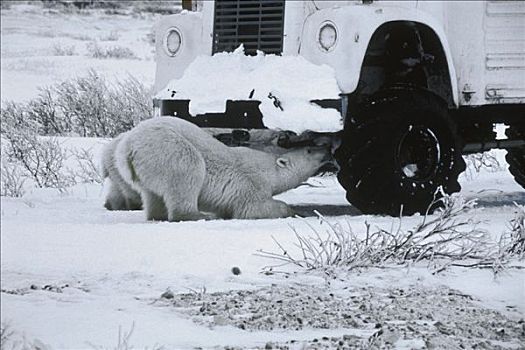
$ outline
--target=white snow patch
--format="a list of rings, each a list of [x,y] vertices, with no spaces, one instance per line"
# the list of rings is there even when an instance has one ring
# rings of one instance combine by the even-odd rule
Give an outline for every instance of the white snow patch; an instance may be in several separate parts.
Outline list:
[[[334,109],[325,109],[309,102],[315,99],[338,99],[340,90],[337,84],[334,70],[326,65],[316,65],[299,56],[288,56],[266,55],[260,51],[256,56],[246,56],[241,45],[237,50],[231,53],[222,52],[212,56],[199,56],[187,68],[182,78],[172,80],[156,97],[160,99],[190,99],[190,113],[194,115],[215,112],[224,112],[226,100],[250,100],[250,93],[254,91],[251,99],[261,101],[260,110],[264,116],[263,121],[266,127],[301,132],[308,129],[319,131],[337,131],[342,129],[342,121],[340,113]],[[279,100],[281,108],[275,105],[276,101],[270,94]]]

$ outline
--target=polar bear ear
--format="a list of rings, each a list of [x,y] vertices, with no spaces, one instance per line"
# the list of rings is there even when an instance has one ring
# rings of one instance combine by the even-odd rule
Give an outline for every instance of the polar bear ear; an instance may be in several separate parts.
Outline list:
[[[289,160],[285,158],[277,158],[276,163],[279,167],[284,168],[288,166],[289,164]]]

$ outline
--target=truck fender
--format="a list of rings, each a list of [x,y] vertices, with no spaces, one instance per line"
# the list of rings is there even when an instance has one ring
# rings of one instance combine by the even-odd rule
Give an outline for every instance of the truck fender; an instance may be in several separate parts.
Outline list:
[[[375,33],[388,23],[397,22],[410,22],[427,27],[431,30],[439,41],[445,56],[450,82],[450,104],[458,106],[458,93],[456,73],[448,41],[443,27],[439,20],[425,12],[415,9],[410,9],[391,6],[385,6],[375,3],[368,5],[359,5],[336,8],[331,8],[320,10],[311,15],[305,20],[300,50],[299,54],[316,64],[327,64],[335,70],[337,80],[342,93],[347,94],[354,92],[358,86],[361,70],[369,44]],[[334,48],[328,51],[321,48],[318,41],[320,28],[325,22],[331,22],[337,29],[337,40]]]

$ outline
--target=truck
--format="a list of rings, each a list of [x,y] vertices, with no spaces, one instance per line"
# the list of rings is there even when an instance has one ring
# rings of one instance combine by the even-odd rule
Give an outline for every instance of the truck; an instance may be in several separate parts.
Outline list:
[[[409,215],[426,211],[436,198],[436,192],[451,193],[460,191],[458,177],[465,169],[464,155],[498,148],[506,150],[509,169],[517,182],[525,189],[525,2],[496,0],[474,1],[402,1],[342,0],[334,1],[238,0],[188,1],[184,0],[184,13],[167,16],[156,25],[156,71],[155,90],[159,91],[172,79],[181,77],[189,64],[199,56],[230,52],[242,44],[247,55],[261,51],[269,55],[300,56],[317,65],[327,65],[333,68],[340,91],[338,99],[318,100],[312,95],[312,103],[340,111],[343,123],[337,134],[341,141],[334,153],[338,166],[337,178],[346,192],[347,200],[365,214]],[[257,100],[227,100],[223,113],[190,115],[187,101],[175,98],[158,98],[153,101],[157,115],[169,115],[187,119],[203,127],[231,128],[234,135],[244,135],[241,130],[264,129]],[[494,124],[506,124],[506,137],[498,138]],[[185,11],[197,11],[199,16],[187,16]],[[311,129],[310,135],[323,134]]]

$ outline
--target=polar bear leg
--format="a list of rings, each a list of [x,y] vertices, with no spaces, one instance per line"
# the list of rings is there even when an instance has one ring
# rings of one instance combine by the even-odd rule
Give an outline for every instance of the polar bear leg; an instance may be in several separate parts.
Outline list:
[[[233,218],[240,219],[253,219],[276,218],[281,218],[293,216],[295,215],[292,209],[285,203],[278,200],[271,199],[264,201],[259,201],[248,203],[244,207],[235,209],[233,213]]]
[[[142,207],[142,202],[139,193],[134,190],[128,185],[122,182],[116,182],[112,180],[115,180],[111,178],[108,180],[109,188],[104,206],[109,210],[140,210]]]
[[[208,219],[209,216],[200,212],[198,208],[198,197],[204,182],[205,172],[205,165],[203,159],[199,159],[194,162],[189,162],[186,165],[190,175],[175,177],[170,182],[163,194],[163,199],[166,204],[168,221],[187,221],[204,219]]]
[[[152,192],[147,190],[142,190],[142,197],[147,218],[147,220],[152,220],[161,221],[166,220],[168,216],[167,213],[166,207],[162,198]]]
[[[104,206],[109,210],[122,210],[126,209],[126,199],[117,184],[110,180],[109,181],[109,188]]]
[[[128,210],[141,210],[142,208],[142,202],[140,194],[122,180],[122,183],[120,183],[120,188],[121,190],[124,194],[126,206],[127,211]]]

